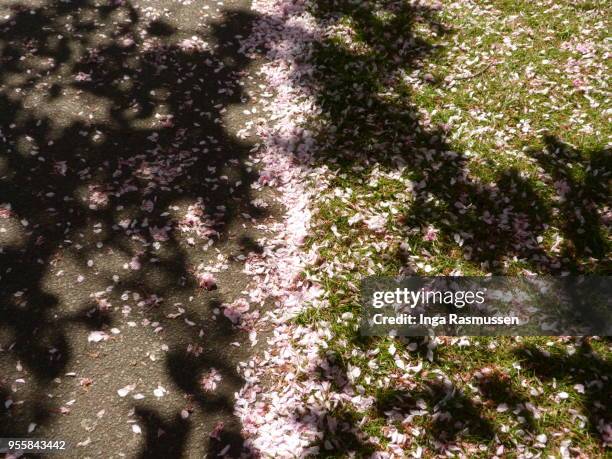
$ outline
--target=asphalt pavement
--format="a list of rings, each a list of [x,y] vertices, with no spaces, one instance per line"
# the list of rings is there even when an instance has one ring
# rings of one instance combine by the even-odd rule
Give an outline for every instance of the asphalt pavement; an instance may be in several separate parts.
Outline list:
[[[243,448],[240,424],[233,415],[234,394],[243,384],[235,367],[259,347],[249,340],[249,323],[259,312],[254,304],[237,324],[224,315],[224,306],[244,298],[250,278],[244,273],[245,261],[260,250],[260,239],[267,236],[260,226],[278,216],[271,194],[257,186],[257,166],[248,157],[256,139],[249,130],[257,83],[255,63],[239,52],[241,38],[246,37],[253,20],[248,1],[0,1],[0,7],[0,437],[26,437],[67,441],[62,457],[205,457],[249,455]]]

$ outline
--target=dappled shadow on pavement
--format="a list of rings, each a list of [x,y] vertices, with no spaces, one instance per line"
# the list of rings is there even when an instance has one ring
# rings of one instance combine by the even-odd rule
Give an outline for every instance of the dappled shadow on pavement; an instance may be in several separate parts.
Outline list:
[[[194,30],[177,26],[126,1],[100,5],[83,1],[36,5],[7,4],[11,16],[0,24],[2,104],[0,123],[0,212],[10,228],[0,256],[0,328],[3,348],[9,347],[34,379],[38,394],[71,367],[76,351],[69,338],[75,329],[107,330],[120,324],[123,291],[148,323],[162,324],[170,350],[164,356],[164,372],[184,398],[187,415],[199,409],[220,428],[219,437],[203,447],[210,453],[240,454],[240,426],[232,416],[233,394],[241,385],[231,344],[239,339],[228,322],[205,320],[239,288],[241,279],[220,276],[219,290],[199,293],[193,307],[197,265],[218,262],[199,249],[208,242],[196,231],[181,236],[179,226],[187,208],[210,220],[199,229],[228,247],[216,253],[237,272],[235,255],[258,251],[253,235],[231,233],[243,213],[261,219],[267,212],[252,205],[253,172],[245,160],[250,146],[227,134],[226,108],[246,97],[239,82],[248,62],[237,51],[237,35],[246,36],[253,17],[241,11],[216,20],[203,44]],[[514,169],[500,171],[487,185],[470,177],[467,155],[451,149],[448,128],[428,124],[408,93],[397,99],[383,91],[405,76],[400,73],[416,68],[439,49],[420,38],[415,28],[425,26],[440,34],[452,33],[437,21],[434,8],[402,2],[316,2],[315,17],[338,24],[349,19],[362,39],[362,46],[353,49],[327,38],[317,51],[317,68],[312,76],[320,106],[333,129],[324,136],[322,153],[313,161],[331,166],[357,166],[352,172],[367,174],[363,166],[383,165],[409,169],[414,186],[414,202],[403,217],[407,227],[437,226],[442,241],[459,234],[468,242],[457,250],[475,265],[492,272],[502,272],[508,259],[523,259],[526,268],[546,272],[605,269],[604,225],[595,209],[608,196],[599,171],[607,169],[605,152],[575,152],[557,139],[545,139],[547,150],[530,152],[556,182],[561,177],[570,181],[561,209],[551,209],[535,185]],[[449,443],[472,431],[483,442],[495,436],[495,426],[482,415],[480,405],[451,384],[434,380],[429,388],[411,388],[380,396],[375,403],[383,413],[402,405],[413,410],[420,397],[441,411],[430,427]],[[178,412],[163,413],[141,401],[133,413],[144,429],[143,458],[170,451],[175,455],[186,454],[188,437],[195,427]],[[353,446],[368,449],[350,414],[329,412],[295,422],[316,423],[323,431],[322,449],[341,452]],[[0,435],[24,435],[30,422],[53,428],[52,402],[43,396],[1,414],[14,421]],[[560,253],[546,253],[537,242],[559,210],[569,216],[562,236],[571,243]],[[503,381],[483,382],[482,392],[496,403],[501,397],[524,403]],[[223,375],[224,389],[212,394],[201,386],[201,375],[214,368]],[[568,162],[587,172],[582,178],[568,173]],[[8,398],[10,381],[0,380],[1,395]],[[167,321],[169,312],[184,309],[178,321]],[[569,156],[551,162],[550,151]],[[461,414],[466,416],[459,425],[450,421]],[[89,297],[113,285],[106,295]],[[329,379],[349,381],[345,373]],[[110,312],[103,300],[118,306]]]
[[[242,384],[234,369],[241,352],[229,353],[230,343],[242,340],[227,319],[210,320],[216,307],[233,299],[244,285],[238,258],[251,250],[234,239],[254,240],[254,233],[238,234],[243,217],[263,218],[267,211],[252,205],[254,171],[245,162],[251,145],[228,132],[229,108],[247,99],[240,81],[249,62],[239,51],[239,39],[247,35],[254,17],[243,9],[204,13],[201,4],[195,12],[175,5],[163,12],[164,2],[156,6],[126,2],[59,1],[36,3],[2,2],[3,16],[0,26],[0,222],[6,229],[0,254],[0,345],[16,359],[3,355],[2,366],[19,364],[36,400],[8,390],[16,384],[7,373],[0,376],[3,405],[11,397],[18,401],[2,413],[0,437],[26,435],[29,423],[37,424],[37,433],[48,432],[61,436],[64,419],[55,414],[58,402],[45,395],[55,381],[82,361],[88,330],[123,329],[116,339],[124,339],[126,303],[135,302],[136,320],[162,324],[161,334],[170,351],[164,356],[166,377],[187,397],[188,413],[201,411],[209,427],[224,422],[217,439],[208,442],[206,431],[196,442],[213,454],[230,445],[229,454],[238,455],[242,447],[239,424],[233,416],[233,394]],[[145,444],[143,458],[165,451],[179,457],[195,421],[182,418],[179,411],[163,415],[145,401],[137,403],[134,420],[141,419]],[[218,290],[198,289],[197,265],[220,263],[230,266],[226,274],[218,274]],[[210,393],[201,388],[200,378],[213,367],[224,376],[218,393]],[[178,308],[196,327],[167,317]],[[96,378],[81,378],[81,386],[96,389]],[[220,251],[202,251],[210,239],[220,246]],[[124,352],[118,344],[117,366],[131,365],[120,361]],[[101,373],[119,388],[125,382]],[[191,208],[192,221],[182,221]]]

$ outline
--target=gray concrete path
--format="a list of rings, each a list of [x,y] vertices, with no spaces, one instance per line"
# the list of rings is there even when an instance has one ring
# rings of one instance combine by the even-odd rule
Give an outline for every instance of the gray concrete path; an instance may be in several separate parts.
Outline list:
[[[65,440],[71,446],[61,457],[207,457],[244,455],[239,423],[233,416],[234,393],[243,385],[235,366],[255,350],[248,338],[250,314],[258,314],[252,307],[238,328],[223,314],[222,306],[243,297],[249,280],[243,272],[245,258],[259,250],[258,239],[266,236],[254,227],[276,217],[271,198],[251,185],[257,181],[256,166],[247,160],[253,137],[241,140],[237,134],[251,120],[249,91],[256,89],[251,62],[238,52],[238,39],[247,35],[252,21],[248,1],[126,1],[1,1],[0,6],[0,435]]]

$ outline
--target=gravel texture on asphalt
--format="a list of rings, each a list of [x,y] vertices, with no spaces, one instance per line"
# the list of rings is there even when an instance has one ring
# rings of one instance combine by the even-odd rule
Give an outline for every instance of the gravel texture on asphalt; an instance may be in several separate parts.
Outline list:
[[[244,260],[261,249],[258,240],[266,235],[265,224],[276,220],[280,212],[270,193],[257,185],[257,165],[248,158],[253,146],[252,93],[258,90],[256,64],[238,50],[254,19],[247,0],[210,1],[0,1],[0,437],[32,437],[67,441],[69,447],[61,457],[198,457],[243,454],[240,424],[233,414],[234,394],[244,385],[235,368],[261,345],[248,328],[260,311],[243,300],[249,282]]]

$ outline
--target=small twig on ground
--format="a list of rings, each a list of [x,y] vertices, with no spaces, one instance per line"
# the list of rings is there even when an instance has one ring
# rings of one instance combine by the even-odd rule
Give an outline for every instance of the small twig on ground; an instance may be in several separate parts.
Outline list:
[[[469,75],[456,77],[455,80],[465,80],[469,79],[474,78],[481,75],[487,71],[491,66],[499,64],[496,62],[489,62],[484,68],[477,72]]]

